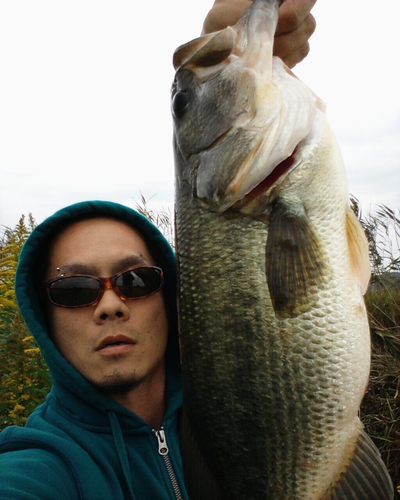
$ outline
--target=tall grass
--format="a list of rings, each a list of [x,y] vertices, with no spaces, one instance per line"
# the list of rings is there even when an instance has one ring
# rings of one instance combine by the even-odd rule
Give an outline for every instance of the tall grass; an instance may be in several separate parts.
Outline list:
[[[143,215],[153,223],[159,229],[170,244],[174,249],[175,242],[174,217],[170,209],[155,210],[151,208],[148,202],[141,193],[141,198],[140,202],[136,202],[135,209]]]
[[[368,239],[372,277],[370,286],[365,298],[370,324],[372,344],[371,372],[369,385],[360,410],[362,420],[368,433],[378,446],[397,490],[395,498],[400,500],[400,217],[397,213],[382,204],[374,214],[367,214],[364,218],[357,200],[352,198],[352,207],[362,224]]]

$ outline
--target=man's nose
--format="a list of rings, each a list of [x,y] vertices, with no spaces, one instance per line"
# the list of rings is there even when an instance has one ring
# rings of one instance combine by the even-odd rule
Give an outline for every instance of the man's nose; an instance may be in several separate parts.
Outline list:
[[[111,286],[107,286],[100,300],[96,306],[94,314],[94,318],[96,322],[100,324],[108,319],[110,320],[119,319],[124,320],[128,320],[130,316],[130,310],[126,302],[120,297],[114,291]]]

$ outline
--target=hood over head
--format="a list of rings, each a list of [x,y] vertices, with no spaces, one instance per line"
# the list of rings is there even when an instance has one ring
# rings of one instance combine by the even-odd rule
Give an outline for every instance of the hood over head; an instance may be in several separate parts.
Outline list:
[[[89,201],[75,204],[60,210],[36,227],[27,240],[22,250],[16,274],[15,285],[16,295],[19,307],[29,329],[35,338],[49,367],[53,384],[61,384],[74,393],[104,411],[108,409],[116,410],[117,404],[99,392],[62,356],[51,339],[43,310],[43,305],[40,299],[41,292],[38,288],[36,276],[37,261],[40,250],[49,244],[52,235],[73,222],[82,219],[99,216],[112,217],[127,223],[140,232],[145,240],[150,252],[158,265],[163,269],[164,279],[164,298],[168,312],[169,324],[169,335],[166,356],[168,369],[180,370],[176,299],[176,264],[174,252],[168,242],[157,228],[145,217],[136,211],[116,203],[104,201]]]

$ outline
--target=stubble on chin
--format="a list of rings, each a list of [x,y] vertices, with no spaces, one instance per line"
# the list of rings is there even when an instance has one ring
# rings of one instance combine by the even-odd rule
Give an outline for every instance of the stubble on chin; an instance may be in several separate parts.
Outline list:
[[[97,389],[101,392],[110,397],[117,395],[123,395],[128,393],[135,388],[140,385],[142,381],[142,377],[133,374],[129,376],[123,376],[117,371],[111,375],[103,377],[100,382],[94,384]]]

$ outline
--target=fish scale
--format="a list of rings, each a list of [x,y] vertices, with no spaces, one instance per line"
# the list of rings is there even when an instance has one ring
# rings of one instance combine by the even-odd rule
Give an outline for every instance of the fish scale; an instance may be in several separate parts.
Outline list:
[[[182,327],[188,333],[182,339],[182,357],[184,364],[187,353],[197,352],[185,364],[185,393],[200,395],[193,412],[201,425],[200,433],[209,428],[226,444],[221,457],[218,443],[207,451],[221,476],[230,476],[231,489],[227,498],[240,498],[260,475],[260,471],[271,471],[268,477],[264,477],[258,494],[252,489],[252,498],[269,498],[273,491],[282,488],[287,492],[291,483],[294,490],[281,498],[310,499],[308,482],[312,482],[321,474],[316,466],[330,468],[333,440],[329,450],[324,433],[334,432],[337,422],[341,420],[343,401],[335,404],[334,391],[346,382],[343,377],[334,376],[336,370],[349,371],[360,351],[351,353],[338,324],[338,319],[319,311],[316,318],[306,312],[305,328],[297,320],[273,320],[265,276],[265,256],[263,250],[267,236],[266,226],[258,221],[236,218],[232,220],[203,209],[200,203],[192,210],[188,208],[194,205],[181,198],[182,207],[177,204],[177,220],[181,283],[196,283],[196,296],[186,295],[181,287],[180,308]],[[244,486],[231,481],[235,464],[238,469],[254,470],[254,478],[250,473]],[[341,339],[346,346],[346,356],[344,360],[337,346]],[[220,274],[231,277],[234,282],[221,284],[218,278]],[[227,407],[236,409],[230,416],[224,412]],[[330,308],[330,298],[321,297],[323,302]],[[230,460],[226,461],[224,454],[226,449],[230,450]],[[332,335],[327,335],[327,323],[333,329]],[[309,473],[307,462],[313,462],[313,470]],[[266,329],[275,333],[266,337],[264,333]],[[240,304],[240,309],[231,308],[234,303]],[[253,429],[246,429],[249,419]],[[227,273],[227,269],[236,270],[234,274]],[[216,322],[217,317],[224,318],[223,322]],[[298,466],[303,460],[304,468]],[[237,241],[245,242],[241,247]],[[269,448],[266,454],[265,442]]]
[[[278,0],[256,0],[236,26],[195,40],[177,49],[174,56],[176,73],[172,91],[176,177],[176,235],[179,282],[179,308],[183,385],[183,406],[181,422],[181,449],[186,485],[191,500],[244,500],[391,500],[394,489],[376,447],[363,430],[357,413],[368,381],[370,361],[370,336],[363,296],[369,280],[368,244],[359,223],[348,206],[348,193],[343,163],[338,144],[324,114],[323,103],[278,60],[272,57],[272,42],[277,20]]]

